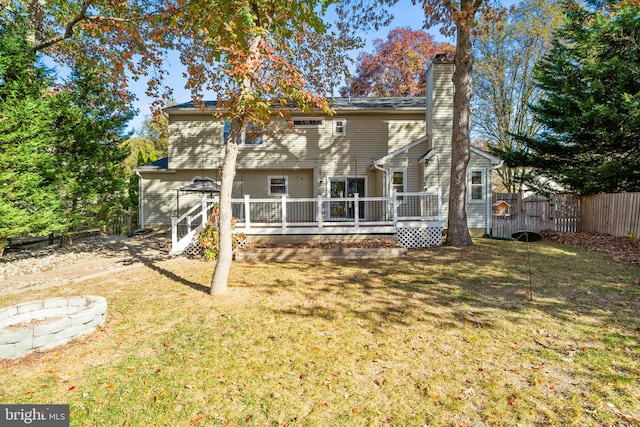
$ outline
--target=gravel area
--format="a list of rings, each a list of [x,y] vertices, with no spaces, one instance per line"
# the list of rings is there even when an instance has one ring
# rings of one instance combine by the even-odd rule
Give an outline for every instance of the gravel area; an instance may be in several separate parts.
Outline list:
[[[156,233],[144,236],[129,237],[116,235],[100,235],[79,239],[70,247],[61,247],[57,244],[51,245],[45,242],[25,246],[19,249],[7,249],[0,261],[0,292],[25,288],[43,284],[50,284],[84,278],[108,270],[118,269],[139,263],[143,263],[168,258],[168,240],[165,234]]]

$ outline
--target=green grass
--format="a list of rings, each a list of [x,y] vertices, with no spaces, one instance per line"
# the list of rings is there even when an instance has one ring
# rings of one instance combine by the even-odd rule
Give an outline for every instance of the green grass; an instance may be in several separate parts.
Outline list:
[[[77,284],[0,296],[0,306],[61,295],[96,294],[106,296],[109,304],[108,323],[99,332],[62,348],[1,365],[0,403],[70,403],[72,426],[236,426],[306,426],[577,425],[637,425],[640,421],[640,320],[640,267],[616,262],[606,255],[542,242],[531,245],[532,296],[530,292],[526,244],[478,239],[474,247],[413,250],[402,259],[328,262],[234,263],[227,296],[211,297],[205,293],[214,265],[178,258]]]

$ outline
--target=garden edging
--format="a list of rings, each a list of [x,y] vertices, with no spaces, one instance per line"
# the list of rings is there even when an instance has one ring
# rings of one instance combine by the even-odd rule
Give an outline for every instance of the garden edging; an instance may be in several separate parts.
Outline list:
[[[236,251],[235,255],[235,259],[239,261],[305,261],[312,260],[323,261],[341,259],[380,259],[397,258],[406,254],[407,248],[396,248],[246,248]]]

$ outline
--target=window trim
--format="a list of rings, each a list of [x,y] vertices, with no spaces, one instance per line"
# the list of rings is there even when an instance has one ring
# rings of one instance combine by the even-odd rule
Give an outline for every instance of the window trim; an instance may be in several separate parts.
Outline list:
[[[294,117],[290,120],[295,129],[304,129],[325,128],[325,118],[321,117]],[[300,124],[296,125],[296,121],[300,121],[319,122],[319,123]]]
[[[401,172],[403,176],[402,191],[401,193],[406,193],[407,191],[407,169],[405,168],[390,168],[389,171],[390,180],[389,181],[391,194],[395,188],[396,184],[394,184],[393,178],[395,173],[397,172]]]
[[[333,135],[336,136],[345,136],[347,132],[347,121],[346,119],[338,118],[334,118],[333,121]],[[338,122],[342,122],[342,131],[340,132],[337,130]]]
[[[484,203],[486,199],[486,173],[485,169],[477,168],[475,169],[469,169],[468,184],[469,191],[468,192],[468,201],[471,203]],[[481,189],[481,199],[473,199],[473,188],[479,186]],[[473,184],[473,175],[476,171],[480,173],[480,184]]]
[[[264,134],[262,131],[258,136],[258,134],[253,138],[260,138],[261,143],[255,144],[248,144],[244,141],[246,141],[246,131],[247,127],[252,126],[252,124],[246,124],[241,136],[240,140],[239,147],[260,147],[265,146]],[[230,131],[230,121],[225,120],[221,123],[223,124],[222,129],[222,134],[221,138],[223,147],[227,143],[228,135]],[[229,131],[226,131],[227,127],[229,127]]]
[[[277,196],[288,195],[289,193],[288,179],[288,175],[271,175],[267,177],[267,186],[268,196]],[[284,179],[284,193],[276,192],[272,192],[272,179]]]

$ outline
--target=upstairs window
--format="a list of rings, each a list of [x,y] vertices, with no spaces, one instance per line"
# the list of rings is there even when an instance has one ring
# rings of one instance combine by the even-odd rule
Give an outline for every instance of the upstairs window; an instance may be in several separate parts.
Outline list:
[[[333,122],[333,134],[337,136],[342,136],[346,135],[346,120],[344,119],[334,119]]]
[[[324,118],[300,117],[292,119],[293,126],[300,129],[311,128],[320,128],[324,127]]]
[[[262,131],[262,127],[257,125],[251,124],[247,124],[240,138],[239,145],[252,146],[261,145],[263,144]],[[223,139],[223,143],[226,144],[229,138],[230,130],[231,125],[229,121],[224,121]]]

